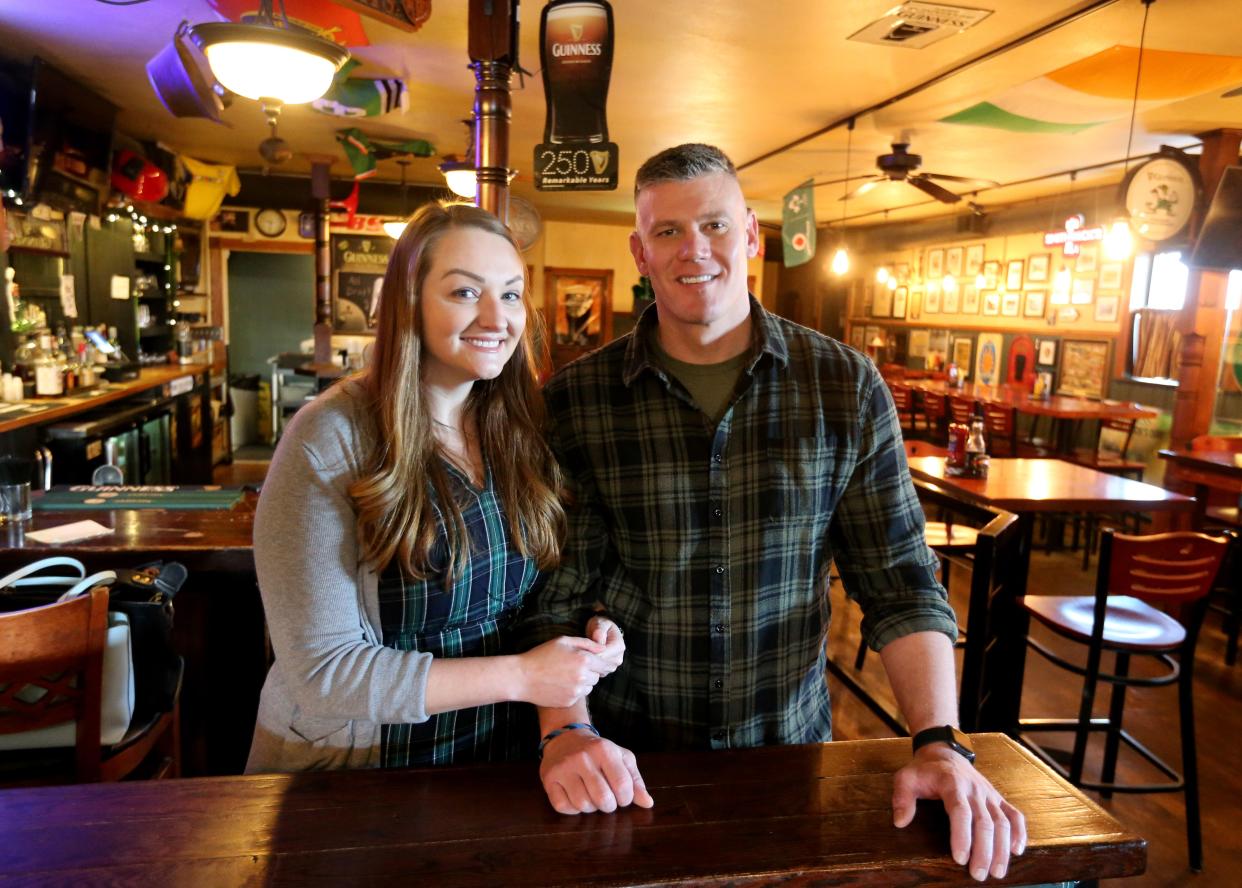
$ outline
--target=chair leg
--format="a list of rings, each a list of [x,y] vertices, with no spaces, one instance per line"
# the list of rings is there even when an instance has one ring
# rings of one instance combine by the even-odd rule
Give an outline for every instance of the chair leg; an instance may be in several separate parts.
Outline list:
[[[863,668],[866,657],[868,651],[868,647],[865,639],[860,639],[854,663],[854,667],[856,671]]]
[[[1109,726],[1107,731],[1101,779],[1102,784],[1112,784],[1115,780],[1116,766],[1121,734],[1126,688],[1125,684],[1117,683],[1112,686],[1110,698]],[[1115,674],[1123,678],[1128,675],[1130,655],[1124,652],[1117,652],[1115,664]],[[1113,791],[1105,789],[1100,792],[1102,798],[1111,798]]]
[[[1203,860],[1194,718],[1192,677],[1193,669],[1193,648],[1189,650],[1184,649],[1179,657],[1182,669],[1179,679],[1179,697],[1184,784],[1188,849],[1190,868],[1197,873],[1203,870]]]
[[[1077,724],[1069,774],[1071,784],[1080,785],[1084,768],[1097,683],[1098,679],[1099,661],[1097,653],[1094,668],[1089,665],[1092,657],[1088,656],[1089,672],[1084,678],[1080,708]]]

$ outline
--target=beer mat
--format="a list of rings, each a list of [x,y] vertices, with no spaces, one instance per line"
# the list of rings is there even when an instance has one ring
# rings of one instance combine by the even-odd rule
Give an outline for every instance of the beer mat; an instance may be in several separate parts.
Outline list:
[[[49,528],[27,532],[24,538],[46,544],[65,544],[106,535],[113,533],[113,529],[100,524],[92,520],[84,520]]]
[[[243,497],[243,491],[237,488],[224,488],[213,486],[103,486],[72,485],[55,487],[35,498],[32,505],[36,510],[51,511],[116,509],[219,510],[229,509]]]

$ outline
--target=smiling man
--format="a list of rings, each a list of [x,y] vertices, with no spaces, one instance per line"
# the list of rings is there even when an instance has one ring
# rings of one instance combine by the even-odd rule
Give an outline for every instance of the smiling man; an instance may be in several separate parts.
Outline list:
[[[656,296],[633,332],[562,370],[546,387],[552,443],[569,480],[573,500],[563,561],[535,602],[531,621],[540,636],[579,632],[592,612],[603,607],[627,633],[624,666],[594,688],[588,708],[542,709],[542,779],[552,805],[562,813],[609,811],[630,804],[651,806],[633,751],[672,749],[720,749],[831,740],[831,713],[825,679],[825,642],[829,621],[828,568],[834,559],[847,591],[864,608],[863,632],[886,666],[895,695],[916,738],[912,761],[895,776],[894,821],[899,828],[911,822],[917,798],[941,798],[950,816],[953,857],[979,879],[1005,875],[1009,857],[1025,845],[1024,818],[974,769],[967,739],[957,734],[954,669],[955,617],[935,576],[936,559],[924,542],[923,516],[909,476],[892,401],[871,360],[826,337],[768,313],[747,292],[747,262],[759,252],[759,232],[728,157],[712,146],[689,144],[666,150],[644,163],[636,177],[636,229],[629,242],[639,272],[650,278]]]

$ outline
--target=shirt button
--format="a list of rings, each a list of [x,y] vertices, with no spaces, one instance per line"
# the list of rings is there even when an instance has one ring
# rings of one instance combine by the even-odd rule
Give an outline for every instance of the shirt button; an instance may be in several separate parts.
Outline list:
[[[713,680],[713,686],[715,689],[719,689],[723,688],[723,681],[719,679]]]
[[[716,453],[712,455],[712,461],[718,464],[722,462],[722,454]]]
[[[716,508],[713,513],[715,517],[719,518],[722,517],[723,512],[720,508]]]
[[[725,571],[725,566],[717,565],[714,571],[718,574],[723,574]]]
[[[713,630],[717,633],[722,634],[725,632],[726,626],[724,623],[716,623]]]
[[[726,736],[723,731],[718,731],[712,734],[712,739],[717,742],[723,742]]]

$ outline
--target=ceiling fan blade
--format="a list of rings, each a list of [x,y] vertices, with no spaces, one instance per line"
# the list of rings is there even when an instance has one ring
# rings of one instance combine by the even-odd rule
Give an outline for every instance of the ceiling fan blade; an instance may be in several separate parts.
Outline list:
[[[854,199],[867,193],[883,182],[887,180],[887,176],[877,175],[864,182],[856,188],[839,198],[838,200]]]
[[[1000,184],[994,180],[975,177],[962,177],[944,174],[929,172],[918,174],[926,178],[968,184],[973,184],[979,187],[988,186],[995,187]]]
[[[1222,98],[1242,96],[1242,87],[1238,87],[1222,94]]]
[[[911,186],[915,187],[939,201],[946,203],[955,203],[960,201],[961,197],[920,175],[910,177],[906,180]]]

